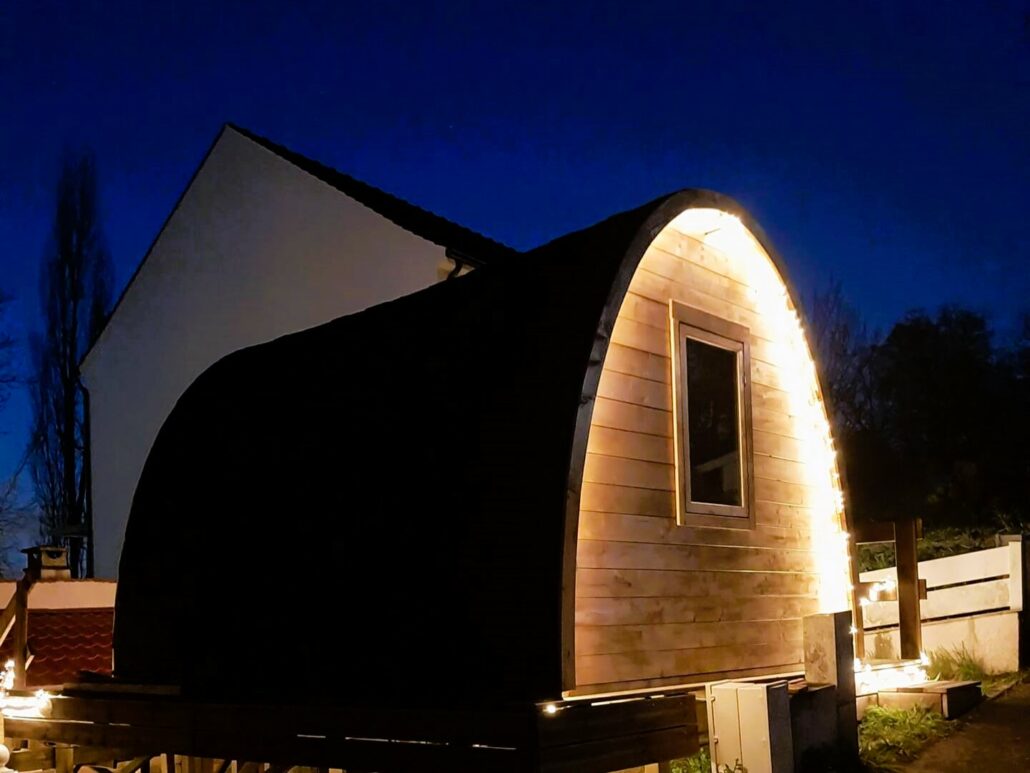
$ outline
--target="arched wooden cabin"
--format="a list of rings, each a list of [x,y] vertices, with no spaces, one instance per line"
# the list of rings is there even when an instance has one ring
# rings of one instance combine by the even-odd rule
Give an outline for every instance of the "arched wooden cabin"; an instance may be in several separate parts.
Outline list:
[[[710,192],[686,189],[528,252],[383,305],[232,354],[204,372],[183,395],[157,437],[136,490],[121,560],[115,631],[115,673],[126,682],[180,685],[185,695],[207,700],[421,707],[488,705],[794,670],[802,660],[801,617],[808,613],[848,608],[849,571],[840,486],[816,374],[779,262],[759,229],[733,200]]]

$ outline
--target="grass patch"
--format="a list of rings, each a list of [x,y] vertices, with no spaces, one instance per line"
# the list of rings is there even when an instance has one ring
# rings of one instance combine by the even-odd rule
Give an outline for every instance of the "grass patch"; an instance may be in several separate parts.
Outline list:
[[[672,773],[711,773],[711,762],[709,749],[707,744],[701,746],[697,754],[686,758],[671,761],[671,769]]]
[[[712,764],[708,744],[701,747],[697,754],[690,757],[671,761],[671,767],[672,773],[712,773]],[[746,767],[738,761],[735,766],[724,765],[719,768],[719,773],[747,773]]]
[[[929,653],[930,663],[927,667],[927,676],[933,679],[968,681],[980,681],[983,695],[989,699],[1022,682],[1028,675],[1028,671],[995,674],[987,671],[982,662],[962,645],[955,649],[938,648]]]
[[[969,652],[964,644],[954,649],[940,648],[934,649],[929,654],[930,662],[926,669],[928,676],[932,679],[967,681],[984,681],[989,676],[981,660]]]
[[[904,710],[873,706],[868,708],[859,726],[859,743],[861,760],[869,771],[900,771],[904,765],[913,760],[928,746],[949,734],[952,728],[948,721],[938,714],[921,709]]]
[[[1014,686],[1023,682],[1030,673],[1026,670],[1021,670],[1023,671],[989,675],[982,681],[981,688],[983,695],[987,698],[993,698]]]

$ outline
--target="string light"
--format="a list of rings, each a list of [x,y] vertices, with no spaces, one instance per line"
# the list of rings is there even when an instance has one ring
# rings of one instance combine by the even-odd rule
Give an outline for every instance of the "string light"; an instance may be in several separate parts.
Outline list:
[[[747,295],[769,329],[766,345],[780,375],[778,386],[786,392],[793,429],[799,441],[801,466],[809,496],[809,527],[813,541],[813,554],[819,576],[818,599],[821,613],[850,609],[855,588],[852,582],[851,536],[846,529],[845,504],[836,451],[821,394],[816,368],[800,317],[791,300],[779,271],[760,244],[736,216],[716,209],[690,209],[679,215],[671,225],[716,252],[732,257],[727,263],[730,271],[748,288]],[[925,682],[928,660],[924,653],[919,660],[875,667],[855,658],[856,683],[860,693]],[[856,600],[863,608],[896,590],[896,581],[887,580],[866,586],[868,595]],[[853,637],[861,634],[854,624],[849,629]]]
[[[702,242],[705,247],[732,257],[729,266],[750,289],[748,295],[769,330],[767,345],[780,374],[780,386],[787,394],[792,426],[799,441],[804,482],[809,493],[809,527],[813,540],[813,554],[819,576],[818,600],[821,613],[850,609],[850,551],[844,509],[844,498],[837,466],[837,455],[821,395],[816,369],[801,320],[788,294],[782,277],[765,250],[737,217],[718,209],[687,209],[672,222],[672,227]]]
[[[49,708],[51,697],[45,690],[38,690],[32,695],[13,695],[9,692],[14,689],[15,671],[15,663],[14,659],[8,659],[4,665],[0,675],[0,711],[5,716],[10,717],[37,718],[43,716],[45,711]]]
[[[906,661],[901,663],[877,666],[867,663],[862,663],[857,657],[855,661],[856,694],[863,695],[933,681],[928,678],[925,667],[930,662],[925,653],[921,653],[919,660]]]

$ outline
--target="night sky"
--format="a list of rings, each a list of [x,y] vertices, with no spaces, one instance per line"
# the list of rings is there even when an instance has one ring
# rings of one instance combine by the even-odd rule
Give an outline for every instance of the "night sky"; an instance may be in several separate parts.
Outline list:
[[[48,232],[58,157],[66,145],[91,147],[97,155],[106,233],[121,290],[224,121],[232,121],[517,248],[526,248],[681,187],[708,187],[735,196],[763,223],[804,296],[836,279],[870,323],[884,328],[910,308],[957,302],[991,314],[999,330],[1010,329],[1030,290],[1027,190],[1030,164],[1030,2],[816,3],[809,5],[660,2],[499,3],[143,3],[5,0],[0,6],[0,287],[18,296],[12,315],[20,334],[36,326],[38,263]],[[0,418],[0,478],[24,449],[28,411],[19,394]]]

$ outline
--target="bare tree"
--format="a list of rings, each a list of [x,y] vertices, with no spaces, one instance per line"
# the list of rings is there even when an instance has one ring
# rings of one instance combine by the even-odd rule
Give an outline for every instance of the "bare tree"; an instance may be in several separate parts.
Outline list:
[[[2,412],[9,398],[11,390],[15,384],[14,351],[15,339],[10,329],[6,314],[7,307],[13,298],[0,290],[0,412]]]
[[[40,514],[42,536],[55,544],[67,544],[72,571],[79,577],[85,557],[87,574],[91,573],[90,549],[85,551],[87,535],[87,476],[83,461],[85,452],[84,395],[80,380],[79,361],[102,323],[110,298],[111,265],[100,225],[95,164],[91,153],[69,154],[65,156],[57,186],[55,215],[50,240],[43,262],[40,282],[44,320],[44,331],[32,341],[34,380],[32,384],[33,429],[30,468]]]
[[[812,344],[833,423],[839,433],[866,428],[875,418],[874,402],[875,394],[869,356],[874,338],[853,307],[847,302],[839,282],[832,282],[824,291],[815,293],[812,298],[809,317],[812,334]]]
[[[9,566],[6,557],[15,546],[26,519],[26,507],[20,496],[19,479],[24,465],[22,461],[6,478],[0,479],[0,575],[7,576],[13,567]],[[12,331],[6,312],[12,297],[0,291],[0,416],[13,389],[18,384],[17,371],[14,361],[16,339]],[[0,435],[8,434],[5,424],[0,423]]]

